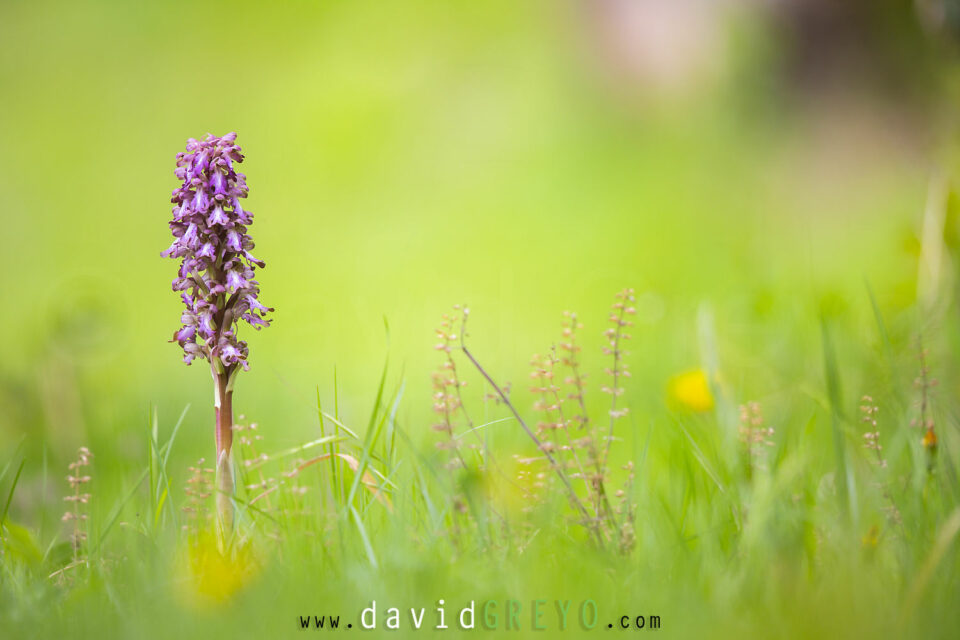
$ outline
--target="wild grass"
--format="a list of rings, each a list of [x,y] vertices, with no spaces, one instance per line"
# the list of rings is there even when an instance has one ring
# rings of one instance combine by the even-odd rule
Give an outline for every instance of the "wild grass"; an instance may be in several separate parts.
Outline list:
[[[591,421],[585,402],[585,375],[581,370],[575,333],[584,327],[573,313],[566,313],[559,348],[567,355],[558,357],[558,345],[554,344],[547,356],[535,355],[530,363],[534,413],[538,421],[531,427],[505,388],[496,382],[468,348],[466,342],[469,307],[456,307],[460,317],[459,334],[453,333],[457,316],[446,316],[437,332],[440,341],[436,348],[446,354],[441,370],[434,375],[435,410],[444,419],[434,427],[448,436],[438,446],[455,454],[446,467],[462,471],[454,484],[461,486],[479,480],[489,493],[480,497],[484,504],[490,504],[489,496],[511,488],[492,489],[491,485],[501,479],[521,492],[528,513],[538,505],[549,501],[549,491],[557,483],[572,511],[574,521],[588,531],[591,541],[601,548],[616,547],[624,554],[632,550],[635,508],[628,493],[633,484],[633,461],[628,461],[623,467],[627,474],[624,489],[615,489],[616,509],[610,496],[609,460],[615,425],[629,414],[620,399],[624,392],[621,381],[629,375],[623,343],[630,338],[625,329],[633,324],[628,318],[635,314],[633,290],[626,289],[617,294],[608,320],[612,326],[603,333],[608,343],[602,351],[611,361],[604,371],[611,381],[599,389],[611,398],[604,421]],[[458,351],[477,370],[494,394],[493,399],[505,407],[536,449],[534,457],[513,456],[521,465],[531,470],[520,470],[514,480],[504,475],[502,465],[494,460],[488,447],[484,447],[475,469],[470,467],[458,441],[467,433],[454,434],[454,423],[458,414],[463,416],[467,431],[476,432],[463,403],[462,387],[466,384],[458,377],[454,351]],[[499,508],[492,511],[501,525],[484,533],[483,537],[497,536],[497,528],[507,531],[515,530]],[[452,508],[456,514],[470,513],[459,491]],[[526,544],[521,538],[503,543],[522,547]],[[457,536],[461,536],[462,526],[454,521],[453,529]],[[531,527],[520,528],[521,536],[530,536]],[[489,467],[497,469],[497,474],[487,473]]]
[[[0,616],[6,637],[118,635],[298,635],[298,616],[339,615],[357,629],[361,610],[374,600],[387,606],[427,608],[425,627],[436,626],[438,600],[447,602],[447,623],[469,602],[497,601],[502,631],[509,599],[521,603],[520,636],[536,636],[532,612],[544,599],[548,629],[561,628],[552,600],[598,604],[597,634],[626,615],[660,615],[664,636],[950,636],[958,599],[960,496],[956,465],[956,404],[933,379],[955,379],[946,356],[949,342],[933,340],[919,352],[908,326],[891,338],[876,307],[875,355],[852,361],[834,346],[857,336],[827,315],[822,320],[820,357],[787,395],[743,399],[720,357],[669,386],[669,401],[651,407],[628,375],[644,358],[626,351],[634,292],[619,292],[602,331],[571,311],[562,315],[558,334],[537,346],[526,383],[498,381],[472,347],[466,306],[444,316],[437,334],[438,365],[429,402],[405,397],[403,380],[385,362],[362,428],[341,416],[340,389],[317,389],[315,437],[288,448],[273,446],[268,416],[234,425],[236,449],[235,523],[225,536],[215,528],[213,468],[203,460],[190,464],[174,451],[188,410],[167,423],[154,410],[144,428],[149,444],[142,468],[106,483],[99,478],[104,461],[83,448],[60,487],[69,499],[65,527],[57,532],[18,522],[13,503],[23,475],[43,472],[19,449],[4,461]],[[706,353],[721,354],[707,318],[701,328]],[[429,408],[434,415],[432,437],[422,440]],[[589,634],[572,616],[565,633]],[[592,333],[596,356],[583,353]]]

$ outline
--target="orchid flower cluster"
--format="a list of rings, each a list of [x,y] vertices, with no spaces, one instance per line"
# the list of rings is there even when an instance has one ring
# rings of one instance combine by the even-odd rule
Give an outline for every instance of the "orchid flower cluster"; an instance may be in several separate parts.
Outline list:
[[[220,522],[226,526],[232,525],[232,497],[234,485],[230,457],[233,434],[233,392],[236,373],[249,368],[247,342],[237,339],[236,328],[241,320],[257,329],[270,325],[266,315],[274,310],[259,303],[259,283],[254,279],[255,269],[266,265],[251,254],[255,244],[246,231],[254,216],[240,204],[248,194],[245,175],[235,168],[244,159],[233,132],[221,137],[209,135],[202,141],[188,139],[185,152],[177,153],[175,176],[183,182],[172,193],[173,217],[169,224],[175,240],[162,256],[181,260],[179,271],[172,284],[173,290],[179,292],[186,308],[181,314],[181,326],[170,341],[180,344],[187,365],[199,356],[210,362],[214,381],[217,499]]]
[[[208,134],[203,141],[188,139],[185,152],[178,153],[175,175],[183,183],[173,191],[173,219],[168,223],[175,239],[163,256],[182,260],[179,271],[171,286],[179,292],[186,308],[181,315],[182,326],[172,337],[183,349],[185,363],[190,364],[197,356],[209,360],[216,371],[230,373],[238,366],[249,369],[247,343],[237,338],[235,326],[241,319],[257,329],[270,324],[265,315],[274,310],[259,303],[259,284],[254,278],[256,268],[266,266],[251,254],[254,244],[246,229],[252,222],[253,214],[241,207],[241,199],[247,197],[246,176],[235,169],[243,159],[240,147],[235,144],[236,132],[219,137]]]

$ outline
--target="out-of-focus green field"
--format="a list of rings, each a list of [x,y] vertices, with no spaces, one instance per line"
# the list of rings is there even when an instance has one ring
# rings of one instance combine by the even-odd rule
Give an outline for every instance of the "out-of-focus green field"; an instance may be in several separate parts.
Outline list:
[[[49,578],[50,564],[2,557],[0,636],[296,634],[298,614],[340,613],[354,623],[369,599],[430,608],[439,597],[458,608],[471,599],[521,599],[560,598],[599,601],[602,627],[617,614],[661,614],[664,633],[862,636],[890,632],[948,636],[955,619],[957,558],[949,520],[956,507],[957,326],[948,261],[932,307],[917,304],[918,263],[932,162],[948,148],[921,115],[854,98],[841,109],[818,108],[765,82],[776,65],[776,48],[755,28],[738,29],[728,69],[679,94],[632,95],[603,73],[576,7],[549,3],[159,3],[7,1],[0,9],[0,213],[4,242],[0,281],[0,469],[0,509],[21,459],[26,461],[6,518],[26,527],[41,553],[68,537],[59,520],[66,464],[82,444],[95,451],[90,527],[98,561],[66,587]],[[224,604],[197,603],[183,569],[183,544],[168,506],[151,504],[148,481],[129,494],[148,463],[153,411],[161,446],[189,404],[167,463],[170,505],[180,509],[188,465],[213,451],[210,374],[202,363],[186,368],[170,339],[181,307],[169,285],[177,266],[164,258],[175,155],[188,138],[236,130],[244,150],[264,301],[277,309],[270,329],[247,333],[252,369],[238,380],[234,409],[260,425],[264,450],[277,451],[320,437],[317,401],[363,435],[385,359],[387,395],[404,385],[392,424],[408,436],[398,447],[392,515],[364,502],[368,552],[350,514],[280,527],[262,526],[253,544],[261,568]],[[633,416],[614,457],[621,463],[650,443],[637,479],[637,548],[626,560],[600,554],[557,514],[541,514],[543,533],[524,551],[455,550],[425,514],[422,489],[429,485],[438,510],[447,509],[434,441],[430,373],[440,363],[432,331],[454,302],[472,307],[470,345],[499,381],[513,381],[518,406],[527,411],[527,359],[558,341],[561,311],[576,309],[585,323],[584,359],[591,374],[591,409],[603,416],[601,336],[612,295],[627,285],[638,292],[626,396]],[[736,427],[720,410],[757,399],[775,431],[770,482],[744,485],[729,454]],[[905,529],[889,528],[857,419],[858,398],[875,396]],[[916,338],[921,333],[928,349],[941,447],[938,473],[927,478],[915,428]],[[717,410],[699,415],[676,410],[667,397],[668,380],[680,372],[711,365],[716,352]],[[490,425],[489,439],[503,458],[532,451],[513,422]],[[832,337],[840,383],[834,405],[824,373],[823,324]],[[857,494],[841,509],[835,494],[837,468],[848,470]],[[838,466],[831,416],[835,409],[848,460]],[[471,373],[468,397],[480,403],[481,381]],[[934,233],[935,245],[950,253],[953,240]]]

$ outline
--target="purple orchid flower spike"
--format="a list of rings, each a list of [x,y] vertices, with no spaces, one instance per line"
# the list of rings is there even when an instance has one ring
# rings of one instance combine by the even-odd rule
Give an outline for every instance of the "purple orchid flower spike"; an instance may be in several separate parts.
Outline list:
[[[218,487],[218,508],[223,525],[232,526],[233,479],[230,464],[233,425],[232,400],[235,377],[239,371],[249,369],[247,343],[237,338],[237,327],[242,320],[257,330],[270,324],[267,314],[274,310],[259,302],[259,284],[255,278],[255,269],[266,265],[251,254],[255,244],[246,231],[254,214],[243,209],[239,201],[248,194],[245,175],[235,170],[243,158],[234,132],[220,137],[208,134],[204,140],[188,139],[185,152],[177,153],[175,176],[183,182],[172,193],[173,217],[169,225],[175,240],[162,256],[181,260],[179,272],[172,284],[173,290],[180,292],[185,308],[181,316],[181,327],[175,331],[171,342],[177,342],[183,350],[186,364],[201,357],[210,363],[215,385],[216,440]]]

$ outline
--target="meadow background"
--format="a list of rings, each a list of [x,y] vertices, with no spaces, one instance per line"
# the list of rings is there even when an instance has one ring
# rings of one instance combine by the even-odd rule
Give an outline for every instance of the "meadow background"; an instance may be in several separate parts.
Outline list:
[[[956,70],[951,2],[929,15],[908,2],[854,3],[839,16],[766,3],[489,2],[141,3],[5,1],[0,9],[0,214],[3,224],[0,342],[0,508],[24,460],[7,513],[42,555],[5,553],[0,621],[13,635],[296,633],[297,614],[356,613],[373,597],[427,607],[436,599],[591,597],[601,602],[601,623],[620,611],[662,615],[665,633],[908,633],[945,636],[956,619],[955,468],[958,384],[953,175]],[[212,452],[211,382],[206,366],[184,367],[170,338],[181,312],[165,250],[175,155],[189,137],[237,131],[244,151],[264,302],[277,308],[271,328],[247,333],[252,369],[238,380],[234,410],[259,424],[267,450],[282,450],[320,437],[317,401],[362,435],[372,409],[399,433],[393,515],[365,502],[363,536],[343,513],[256,538],[259,571],[217,603],[196,597],[182,571],[175,513],[157,515],[154,486],[136,481],[149,463],[153,423],[160,446],[189,405],[163,467],[170,480],[169,502],[180,508],[189,465]],[[596,387],[602,378],[602,332],[614,292],[633,286],[637,310],[626,397],[633,414],[616,454],[619,462],[646,450],[637,481],[637,547],[625,561],[595,551],[558,519],[526,551],[456,552],[423,511],[423,486],[443,505],[430,386],[439,317],[457,302],[471,305],[471,347],[498,380],[511,382],[524,410],[529,357],[557,342],[563,310],[577,310],[584,323],[584,358]],[[52,550],[69,535],[60,518],[66,465],[82,445],[95,452],[90,519],[96,566],[66,586],[50,579]],[[770,486],[744,485],[724,446],[737,430],[730,409],[757,400],[775,431]],[[856,414],[862,394],[877,397],[906,530],[872,539],[888,528]],[[915,428],[919,335],[928,350],[942,469],[928,477]],[[671,378],[698,368],[709,372],[715,397],[708,411],[695,412],[669,393]],[[515,424],[505,420],[486,429],[497,452],[531,452]],[[861,491],[844,507],[832,495],[836,469],[847,469]],[[751,502],[751,527],[735,521],[725,506],[733,493]],[[824,326],[841,384],[826,383]],[[480,379],[471,378],[468,396],[482,404]],[[835,423],[847,445],[837,461]]]

